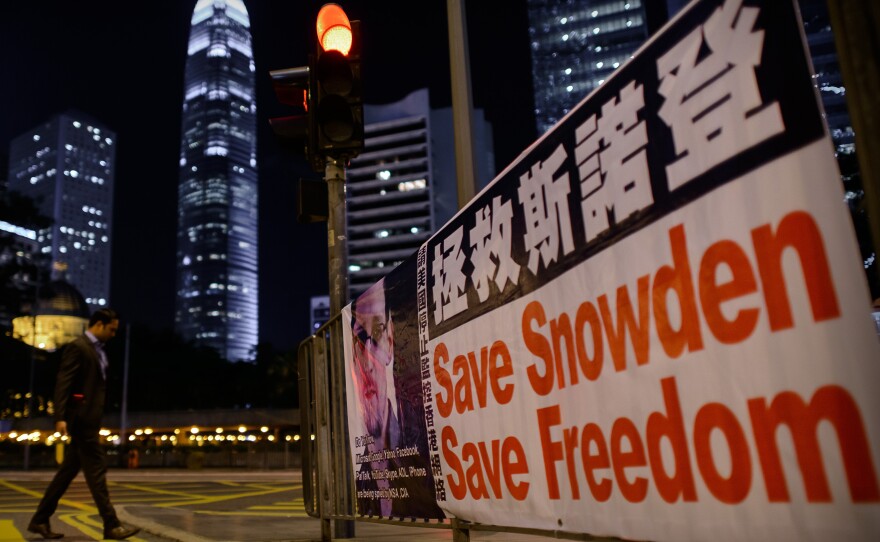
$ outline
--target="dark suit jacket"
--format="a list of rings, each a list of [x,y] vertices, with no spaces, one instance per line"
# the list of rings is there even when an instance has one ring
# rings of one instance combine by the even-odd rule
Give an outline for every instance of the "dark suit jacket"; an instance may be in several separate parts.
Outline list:
[[[67,421],[70,430],[75,426],[83,429],[97,431],[100,427],[105,402],[106,384],[101,372],[99,355],[89,338],[84,334],[67,345],[63,350],[55,387],[55,421]]]

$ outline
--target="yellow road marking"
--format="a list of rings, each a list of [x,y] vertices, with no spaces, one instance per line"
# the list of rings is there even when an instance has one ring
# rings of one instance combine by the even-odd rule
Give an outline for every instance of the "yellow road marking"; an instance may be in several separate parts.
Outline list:
[[[59,519],[63,522],[73,527],[95,540],[103,540],[103,534],[102,529],[96,529],[93,527],[101,527],[101,525],[95,525],[96,522],[90,519],[88,515],[82,514],[63,514],[59,515]]]
[[[42,498],[42,493],[34,491],[24,487],[4,480],[0,480],[0,485],[21,493],[39,498]],[[68,499],[62,499],[58,502],[61,504],[92,513],[96,513],[96,509],[92,506],[82,503],[76,501],[72,501]]]
[[[79,530],[88,536],[95,540],[103,540],[103,523],[94,518],[93,515],[83,514],[63,514],[58,518],[65,523]],[[131,537],[126,540],[133,542],[146,542],[145,540],[135,537]]]
[[[124,484],[118,483],[114,486],[123,487],[129,489],[158,494],[163,495],[168,495],[185,498],[206,498],[207,496],[199,494],[193,494],[180,491],[172,491],[149,486],[144,486],[132,484]]]
[[[4,542],[17,542],[26,540],[20,531],[14,527],[12,520],[0,520],[0,539]]]
[[[249,497],[267,495],[281,492],[288,491],[292,488],[288,487],[274,488],[270,490],[255,491],[238,493],[239,494],[230,494],[208,497],[194,501],[184,501],[169,503],[165,503],[158,506],[169,507],[202,504],[210,504],[225,501]]]

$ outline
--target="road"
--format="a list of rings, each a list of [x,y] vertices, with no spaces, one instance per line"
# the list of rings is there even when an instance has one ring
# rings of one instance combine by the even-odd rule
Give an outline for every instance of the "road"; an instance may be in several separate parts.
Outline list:
[[[207,469],[198,471],[168,469],[142,470],[111,469],[108,474],[108,482],[112,501],[123,523],[143,528],[142,532],[128,540],[135,542],[201,542],[224,541],[253,542],[315,542],[321,540],[321,522],[305,514],[300,470],[268,470],[264,471]],[[25,529],[54,471],[0,471],[0,542],[17,542],[39,539]],[[81,474],[72,484],[52,519],[52,529],[65,534],[63,542],[78,542],[102,539],[102,523]],[[358,521],[355,526],[356,536],[348,542],[372,542],[451,541],[453,536],[449,529],[421,528]],[[549,538],[522,534],[472,531],[470,540],[498,542],[541,542]]]
[[[289,529],[272,533],[279,520],[305,519],[299,471],[205,471],[192,473],[188,471],[109,471],[108,480],[111,498],[123,522],[146,528],[130,541],[197,540],[208,538],[219,540],[290,540],[298,536]],[[49,470],[34,472],[0,472],[0,542],[28,540],[35,537],[26,531],[26,526],[52,474]],[[65,534],[65,540],[101,540],[102,525],[83,478],[79,476],[73,483],[60,504],[52,523],[53,529]],[[212,526],[218,527],[221,522],[227,532],[213,533]],[[312,532],[304,533],[309,538]]]

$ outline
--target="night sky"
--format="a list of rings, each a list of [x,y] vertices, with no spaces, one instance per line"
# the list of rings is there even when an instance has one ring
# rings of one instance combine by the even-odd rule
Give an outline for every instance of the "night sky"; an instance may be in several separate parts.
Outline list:
[[[3,2],[0,8],[0,156],[7,155],[10,139],[70,107],[88,113],[117,133],[111,300],[125,320],[159,330],[173,327],[177,182],[184,67],[191,14],[196,0],[166,0],[138,4],[116,0],[22,0]],[[256,69],[260,199],[260,339],[282,349],[294,348],[307,334],[309,297],[327,293],[326,224],[299,225],[296,221],[296,180],[302,176],[314,176],[303,159],[282,154],[268,127],[268,118],[294,113],[276,101],[268,76],[270,70],[305,65],[314,43],[314,18],[323,2],[284,0],[244,0],[250,15]],[[362,20],[365,102],[381,104],[398,100],[414,90],[428,86],[433,107],[448,107],[451,99],[445,1],[355,0],[340,2],[352,20]],[[484,108],[494,130],[497,173],[510,163],[536,138],[525,0],[469,1],[468,23],[474,106]]]

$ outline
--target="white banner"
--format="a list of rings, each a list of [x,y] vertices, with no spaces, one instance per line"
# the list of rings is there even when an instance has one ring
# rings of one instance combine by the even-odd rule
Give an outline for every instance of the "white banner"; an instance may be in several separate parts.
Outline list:
[[[434,411],[438,413],[449,513],[477,522],[653,540],[870,539],[880,531],[876,466],[880,463],[880,394],[880,350],[849,225],[828,141],[822,140],[733,182],[602,252],[546,286],[431,341]]]

